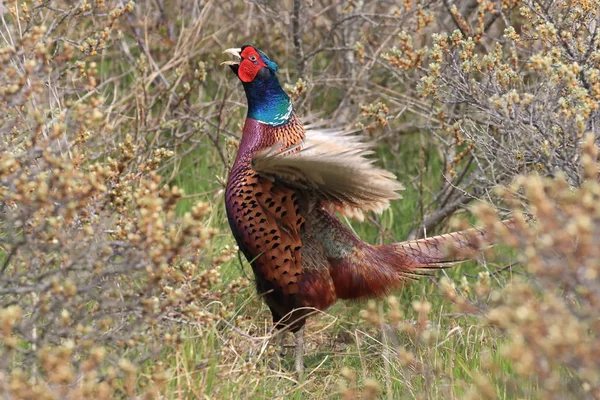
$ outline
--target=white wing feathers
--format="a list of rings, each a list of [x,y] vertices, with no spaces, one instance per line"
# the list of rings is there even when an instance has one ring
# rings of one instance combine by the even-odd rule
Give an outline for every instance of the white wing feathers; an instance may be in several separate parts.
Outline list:
[[[396,191],[404,189],[392,173],[373,165],[373,160],[364,157],[373,153],[369,143],[365,143],[360,136],[352,135],[348,131],[308,129],[303,143],[285,149],[280,145],[275,145],[256,154],[252,161],[253,169],[263,176],[286,183],[294,187],[311,190],[324,201],[345,215],[362,219],[362,211],[373,211],[379,213],[388,208],[390,200],[402,198]]]

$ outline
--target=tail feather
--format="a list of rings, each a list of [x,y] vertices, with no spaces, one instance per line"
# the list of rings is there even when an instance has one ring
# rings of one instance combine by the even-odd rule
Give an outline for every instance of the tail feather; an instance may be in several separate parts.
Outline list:
[[[384,294],[394,287],[399,287],[406,279],[417,279],[433,269],[445,268],[454,263],[474,259],[480,251],[491,245],[491,234],[481,229],[473,228],[463,231],[445,234],[423,239],[378,246],[366,245],[356,249],[352,254],[343,258],[332,260],[331,275],[333,279],[338,298],[347,299],[355,299],[365,297],[376,297]],[[510,229],[511,222],[503,222],[505,226]]]
[[[450,233],[422,239],[398,243],[389,245],[393,250],[393,252],[403,259],[411,269],[418,266],[422,266],[422,268],[438,268],[439,264],[464,261],[471,258],[488,244],[488,235],[484,230],[473,228],[463,231]]]

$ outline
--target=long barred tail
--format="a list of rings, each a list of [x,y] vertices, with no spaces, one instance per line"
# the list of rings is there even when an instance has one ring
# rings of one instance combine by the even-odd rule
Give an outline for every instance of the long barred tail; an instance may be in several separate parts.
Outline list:
[[[474,259],[480,251],[492,245],[492,233],[476,228],[445,234],[423,239],[378,246],[366,245],[355,250],[352,255],[341,259],[333,260],[331,273],[336,289],[337,297],[345,299],[352,299],[382,295],[391,289],[398,286],[407,279],[416,278],[427,270],[447,267],[452,263]],[[506,228],[511,229],[512,225],[511,221],[501,222]]]
[[[394,253],[399,254],[402,259],[409,263],[412,268],[422,265],[426,268],[434,267],[439,264],[463,261],[471,259],[482,250],[490,246],[492,241],[489,233],[482,229],[476,228],[472,228],[463,231],[455,232],[417,240],[397,243],[389,245],[393,250]],[[507,221],[502,224],[509,228],[511,222]]]

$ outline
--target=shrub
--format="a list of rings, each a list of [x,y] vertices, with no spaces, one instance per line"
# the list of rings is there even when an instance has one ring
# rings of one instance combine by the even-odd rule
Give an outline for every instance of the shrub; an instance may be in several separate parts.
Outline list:
[[[504,202],[509,205],[514,217],[514,228],[509,230],[502,227],[497,211],[488,205],[480,204],[475,212],[489,231],[494,232],[497,241],[513,251],[524,270],[516,269],[510,278],[481,271],[475,279],[464,278],[456,283],[446,277],[440,281],[440,290],[455,305],[453,316],[474,319],[471,328],[481,333],[476,335],[484,343],[473,357],[481,358],[480,368],[474,371],[473,382],[463,388],[468,398],[497,398],[501,392],[511,397],[542,398],[597,398],[600,394],[598,318],[600,254],[599,230],[600,224],[600,191],[598,153],[593,136],[587,136],[583,146],[581,184],[577,189],[571,188],[563,175],[551,180],[537,175],[518,177],[511,186],[498,191]],[[385,313],[373,303],[362,314],[367,321],[382,329],[384,344],[381,352],[398,360],[391,365],[400,370],[404,385],[412,391],[424,380],[422,391],[429,397],[456,395],[457,388],[451,386],[444,390],[447,381],[456,378],[456,360],[436,360],[436,348],[446,345],[451,333],[461,327],[442,329],[432,317],[432,304],[425,300],[413,302],[413,307],[417,316],[415,323],[405,320],[397,299],[391,296]],[[494,281],[502,282],[502,286],[494,285]]]
[[[422,221],[422,228],[430,229],[466,203],[477,198],[496,199],[490,189],[500,184],[509,184],[515,175],[535,172],[548,177],[563,175],[571,186],[579,186],[582,180],[578,161],[583,135],[590,132],[599,142],[598,124],[600,120],[598,83],[599,59],[596,14],[588,1],[525,1],[473,2],[462,10],[445,2],[423,12],[429,16],[427,25],[416,17],[398,37],[397,44],[382,57],[401,75],[401,79],[414,91],[407,95],[404,91],[405,102],[438,145],[444,161],[444,182],[433,196],[435,207]],[[444,30],[432,21],[444,19],[445,7],[450,14],[455,29]]]
[[[204,224],[210,205],[199,203],[179,219],[175,209],[183,194],[178,187],[165,185],[158,171],[165,159],[173,158],[173,151],[161,146],[163,139],[148,144],[153,126],[141,131],[119,119],[127,110],[112,111],[120,85],[109,86],[110,79],[100,72],[98,53],[104,53],[119,40],[118,25],[133,9],[133,3],[99,2],[92,4],[40,3],[31,7],[24,2],[5,15],[2,53],[0,59],[0,102],[3,106],[0,146],[0,315],[1,337],[0,384],[2,392],[18,398],[36,398],[57,396],[113,398],[117,393],[131,395],[141,390],[137,371],[148,357],[157,357],[173,335],[162,325],[165,315],[198,312],[180,305],[207,292],[206,286],[187,286],[183,283],[213,277],[194,273],[201,260],[212,266],[212,259],[205,259],[200,249],[207,247],[215,232]],[[158,388],[165,381],[160,363],[152,366],[148,381]],[[133,84],[143,87],[144,78],[138,77]],[[137,112],[153,110],[139,106]]]

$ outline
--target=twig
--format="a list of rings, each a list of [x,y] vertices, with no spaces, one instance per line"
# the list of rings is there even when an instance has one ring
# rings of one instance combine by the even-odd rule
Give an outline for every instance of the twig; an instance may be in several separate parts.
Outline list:
[[[305,61],[303,49],[303,45],[302,38],[303,29],[300,23],[300,16],[302,8],[302,0],[293,0],[293,11],[291,19],[292,25],[292,34],[296,60],[298,60],[297,63],[298,74],[301,78],[304,75]]]

